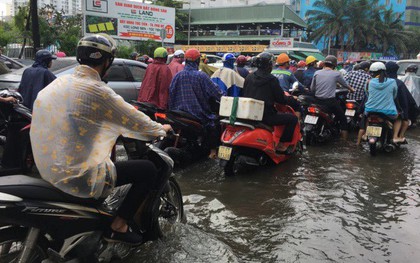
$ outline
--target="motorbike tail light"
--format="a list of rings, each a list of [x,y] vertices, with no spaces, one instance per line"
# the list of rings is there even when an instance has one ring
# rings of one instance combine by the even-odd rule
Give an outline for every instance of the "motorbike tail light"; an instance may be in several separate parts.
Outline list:
[[[378,123],[383,122],[383,119],[377,116],[370,116],[369,118],[368,116],[368,121],[371,123]]]
[[[139,110],[139,107],[137,105],[133,105],[133,107],[137,110]]]
[[[222,136],[222,142],[225,143],[231,143],[239,136],[244,132],[245,132],[245,129],[233,129],[227,128],[224,132]]]
[[[166,113],[155,113],[155,118],[158,119],[166,119]]]
[[[346,105],[346,109],[356,109],[356,105],[355,104],[351,102],[347,102]]]
[[[319,109],[317,107],[311,106],[309,108],[308,106],[308,111],[309,113],[318,114],[319,113]]]

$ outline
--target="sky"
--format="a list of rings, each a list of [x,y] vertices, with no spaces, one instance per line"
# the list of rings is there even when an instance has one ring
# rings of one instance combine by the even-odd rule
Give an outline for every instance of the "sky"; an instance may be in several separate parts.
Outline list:
[[[6,3],[10,3],[13,1],[11,0],[0,0],[0,16],[4,15],[5,17],[6,13]]]

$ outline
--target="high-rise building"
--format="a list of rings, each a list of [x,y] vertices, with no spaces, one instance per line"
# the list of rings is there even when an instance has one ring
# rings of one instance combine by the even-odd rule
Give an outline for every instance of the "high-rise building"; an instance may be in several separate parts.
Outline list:
[[[42,8],[46,5],[53,5],[58,10],[63,10],[66,15],[73,15],[80,12],[81,8],[81,0],[38,0],[38,8]],[[13,16],[14,14],[15,16],[18,11],[19,6],[29,5],[29,0],[13,0]]]

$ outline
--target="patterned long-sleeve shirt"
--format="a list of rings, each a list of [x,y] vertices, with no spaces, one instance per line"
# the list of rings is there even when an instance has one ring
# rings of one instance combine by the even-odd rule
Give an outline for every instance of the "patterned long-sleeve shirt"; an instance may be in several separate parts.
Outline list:
[[[347,73],[344,77],[344,78],[351,87],[355,89],[355,93],[349,93],[347,96],[348,99],[359,101],[363,100],[365,97],[365,90],[368,80],[371,79],[370,75],[366,72],[363,70],[359,70],[355,71],[351,71]]]
[[[98,73],[88,66],[81,65],[75,68],[75,73],[59,77],[39,93],[34,105],[30,136],[35,162],[42,178],[51,183],[64,192],[82,198],[100,198],[108,195],[114,186],[116,179],[116,169],[110,158],[111,151],[117,139],[121,135],[131,138],[146,140],[166,135],[162,125],[155,122],[126,102],[102,81]]]
[[[187,63],[183,71],[177,73],[173,79],[169,89],[169,109],[174,110],[181,110],[189,113],[201,120],[204,125],[211,125],[216,118],[215,114],[211,110],[209,101],[212,99],[216,100],[220,100],[221,96],[224,95],[223,91],[215,84],[211,81],[210,77],[203,72],[198,71],[198,65],[191,65],[195,63]]]

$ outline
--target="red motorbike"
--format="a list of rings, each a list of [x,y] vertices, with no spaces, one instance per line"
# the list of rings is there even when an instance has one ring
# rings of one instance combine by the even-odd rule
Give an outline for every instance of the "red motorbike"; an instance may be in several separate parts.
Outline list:
[[[293,138],[291,142],[285,144],[288,148],[290,145],[293,149],[292,154],[276,153],[276,146],[280,137],[284,130],[284,126],[278,126],[272,127],[257,121],[243,120],[238,120],[231,124],[228,119],[224,119],[220,121],[226,127],[221,137],[222,145],[219,147],[218,156],[220,160],[220,165],[224,168],[225,176],[231,176],[237,174],[242,168],[249,167],[256,167],[269,164],[278,164],[287,160],[295,153],[301,153],[303,150],[301,130],[298,122],[295,128]],[[278,112],[284,113],[295,114],[294,110],[288,106],[276,104],[275,106]]]

